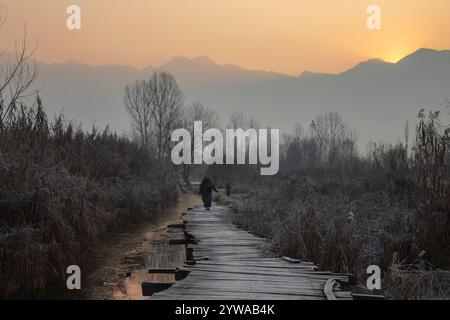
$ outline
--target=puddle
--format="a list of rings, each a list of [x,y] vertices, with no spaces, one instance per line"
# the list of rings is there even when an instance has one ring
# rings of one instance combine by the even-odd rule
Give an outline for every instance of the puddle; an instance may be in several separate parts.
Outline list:
[[[186,211],[188,207],[192,207],[201,203],[200,197],[191,193],[180,195],[178,202],[174,207],[167,209],[165,213],[158,221],[141,226],[131,233],[114,235],[110,240],[105,243],[99,251],[98,263],[99,267],[89,275],[88,286],[85,294],[87,299],[106,299],[139,300],[149,298],[142,296],[141,281],[174,281],[174,275],[160,274],[155,275],[147,273],[149,268],[173,268],[182,266],[186,259],[184,245],[169,245],[168,240],[183,237],[182,229],[169,229],[166,225],[181,222],[181,214]]]
[[[126,277],[121,286],[116,287],[113,293],[113,299],[129,299],[136,300],[148,298],[142,295],[141,283],[144,281],[156,281],[171,282],[176,280],[173,274],[148,274],[148,268],[173,268],[182,266],[185,260],[185,249],[183,245],[168,245],[168,238],[178,238],[183,236],[182,231],[169,229],[166,234],[159,234],[162,238],[167,239],[167,241],[159,240],[151,244],[153,252],[143,252],[144,266],[145,267],[134,270],[129,277]]]

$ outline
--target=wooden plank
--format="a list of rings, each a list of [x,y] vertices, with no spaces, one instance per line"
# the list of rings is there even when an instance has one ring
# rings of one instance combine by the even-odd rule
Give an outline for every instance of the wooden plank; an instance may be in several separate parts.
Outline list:
[[[193,266],[186,267],[188,270],[207,273],[207,272],[218,273],[238,274],[259,275],[266,275],[276,277],[284,276],[285,277],[290,277],[294,278],[301,277],[316,279],[323,279],[328,280],[331,276],[328,274],[321,274],[316,272],[312,272],[302,271],[301,273],[284,271],[262,270],[254,270],[246,268],[207,268],[200,266],[195,265]],[[347,276],[332,275],[337,279],[345,281],[349,281]]]
[[[151,268],[147,271],[151,274],[175,274],[175,272],[179,269],[177,268]]]
[[[377,295],[363,294],[351,294],[352,298],[355,300],[385,300],[385,297],[381,295]]]
[[[255,290],[260,290],[265,289],[275,293],[287,293],[294,294],[302,291],[315,291],[317,294],[322,295],[323,287],[322,283],[310,282],[291,283],[287,282],[269,282],[245,280],[247,281],[233,279],[223,280],[215,280],[207,279],[201,280],[197,278],[195,281],[185,281],[179,283],[174,287],[191,288],[195,288],[202,287],[206,289],[223,288],[233,288],[239,291],[246,292],[251,292]]]
[[[177,244],[186,244],[186,266],[175,271],[177,282],[165,291],[155,293],[152,298],[161,299],[266,299],[270,300],[287,299],[325,300],[327,296],[324,290],[326,286],[328,293],[338,299],[352,299],[351,293],[346,292],[334,291],[330,278],[334,281],[349,281],[349,276],[317,271],[317,266],[310,262],[284,257],[267,257],[266,252],[269,247],[265,239],[260,238],[232,224],[230,217],[231,208],[219,206],[214,207],[209,211],[205,211],[202,207],[193,206],[183,218],[183,224],[178,224],[173,228],[183,228],[185,239],[173,239]]]
[[[173,229],[182,229],[186,228],[186,224],[181,223],[179,224],[170,224],[166,227]]]
[[[301,260],[295,259],[293,259],[289,257],[284,256],[281,258],[290,263],[296,263],[294,264],[301,263]]]
[[[173,285],[175,283],[171,282],[157,282],[147,281],[143,281],[141,284],[142,292],[143,296],[150,296],[157,292],[159,292],[167,289]]]
[[[324,289],[323,290],[327,298],[327,300],[337,300],[336,296],[333,293],[333,289],[336,284],[337,283],[335,279],[331,278],[325,283]]]
[[[257,268],[279,269],[292,270],[312,270],[314,271],[316,267],[315,266],[307,265],[299,265],[301,264],[295,265],[287,266],[279,264],[267,264],[249,263],[223,262],[212,262],[208,261],[208,262],[201,261],[196,265],[207,266],[215,266],[232,267],[239,266]]]
[[[318,296],[291,295],[273,294],[261,294],[263,293],[255,294],[246,293],[238,292],[240,293],[226,292],[211,292],[202,290],[198,291],[188,291],[182,292],[174,291],[174,293],[169,292],[170,288],[167,292],[163,292],[155,294],[151,299],[158,300],[228,300],[326,300],[325,296],[320,297]]]
[[[190,277],[196,277],[199,279],[203,278],[210,279],[243,279],[241,280],[255,279],[259,281],[265,281],[278,282],[282,281],[295,283],[300,282],[311,282],[322,283],[322,287],[328,279],[327,277],[320,278],[314,277],[302,276],[301,274],[296,276],[277,276],[261,274],[254,274],[232,273],[210,272],[201,272],[191,271]]]
[[[198,243],[196,241],[188,239],[169,239],[169,244],[172,245],[181,245],[194,244]]]
[[[185,279],[188,275],[189,275],[190,271],[184,270],[178,270],[180,269],[176,270],[175,275],[175,280],[178,281]]]

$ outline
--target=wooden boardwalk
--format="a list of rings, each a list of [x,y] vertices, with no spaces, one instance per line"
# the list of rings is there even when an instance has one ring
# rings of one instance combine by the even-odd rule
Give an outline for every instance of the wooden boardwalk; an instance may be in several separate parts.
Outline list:
[[[150,299],[179,300],[177,299],[195,300],[224,299],[285,300],[301,300],[352,299],[352,295],[348,292],[339,291],[338,286],[342,283],[349,283],[349,275],[334,274],[330,272],[319,272],[313,263],[283,258],[268,258],[265,250],[268,246],[266,241],[236,227],[231,221],[232,210],[223,206],[214,206],[210,211],[206,211],[201,207],[195,207],[183,216],[184,224],[173,227],[184,228],[186,239],[180,239],[172,242],[180,244],[186,241],[187,262],[183,268],[171,270],[182,280],[167,284],[156,284],[158,288]],[[164,270],[154,270],[154,272],[164,272]],[[169,288],[161,291],[165,287]]]

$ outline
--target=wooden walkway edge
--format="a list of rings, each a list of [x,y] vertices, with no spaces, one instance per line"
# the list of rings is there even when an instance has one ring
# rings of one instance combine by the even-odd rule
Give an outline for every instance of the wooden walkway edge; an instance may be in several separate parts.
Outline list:
[[[294,259],[274,258],[268,258],[264,251],[268,246],[266,240],[255,236],[246,231],[240,229],[231,222],[232,209],[224,206],[214,206],[209,212],[200,207],[191,208],[183,218],[183,224],[168,226],[174,228],[184,228],[186,239],[178,239],[172,244],[185,245],[187,258],[186,265],[179,269],[175,268],[167,269],[168,273],[174,273],[178,281],[171,283],[143,283],[143,290],[152,295],[151,299],[169,300],[286,300],[352,300],[351,292],[340,291],[339,286],[344,283],[350,283],[351,275],[335,274],[329,272],[317,271],[317,266],[310,262],[302,262]],[[152,269],[148,272],[164,272],[164,269]]]

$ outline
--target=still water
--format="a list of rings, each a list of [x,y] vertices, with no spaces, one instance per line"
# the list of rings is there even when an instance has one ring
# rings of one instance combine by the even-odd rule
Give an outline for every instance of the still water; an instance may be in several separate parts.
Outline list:
[[[181,229],[168,229],[166,225],[181,222],[181,214],[186,211],[188,207],[192,207],[201,203],[200,197],[192,193],[181,194],[176,205],[167,209],[163,215],[158,220],[139,227],[131,232],[116,235],[102,246],[98,259],[98,266],[89,277],[86,299],[129,299],[136,300],[149,298],[142,296],[141,282],[146,280],[151,281],[174,281],[174,275],[153,275],[148,273],[148,268],[168,268],[181,267],[186,259],[184,245],[169,245],[167,240],[184,237]]]

